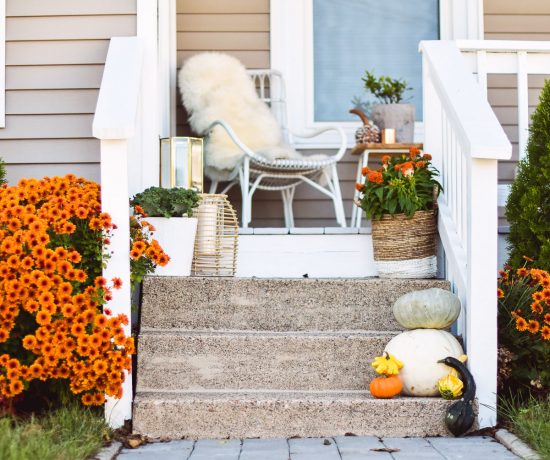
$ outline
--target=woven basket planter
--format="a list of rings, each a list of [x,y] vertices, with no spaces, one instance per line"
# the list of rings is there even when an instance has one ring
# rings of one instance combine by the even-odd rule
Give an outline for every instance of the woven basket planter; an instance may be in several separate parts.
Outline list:
[[[417,211],[413,217],[408,217],[404,214],[386,215],[380,219],[372,221],[372,234],[374,257],[380,277],[389,278],[432,278],[436,276],[437,269],[436,250],[436,215],[434,211]]]

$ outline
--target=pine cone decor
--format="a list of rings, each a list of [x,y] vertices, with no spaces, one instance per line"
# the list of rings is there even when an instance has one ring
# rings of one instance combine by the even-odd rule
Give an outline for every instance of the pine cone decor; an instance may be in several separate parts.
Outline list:
[[[375,143],[380,143],[380,130],[372,121],[368,119],[364,112],[356,108],[349,111],[351,113],[355,114],[360,117],[363,123],[363,126],[357,129],[355,134],[356,144]]]

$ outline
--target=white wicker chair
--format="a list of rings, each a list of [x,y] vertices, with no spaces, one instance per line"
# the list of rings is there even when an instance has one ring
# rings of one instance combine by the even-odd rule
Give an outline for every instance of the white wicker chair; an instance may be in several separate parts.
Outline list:
[[[307,183],[333,200],[337,224],[346,228],[346,222],[337,171],[337,163],[345,154],[347,143],[345,134],[339,126],[326,127],[308,135],[291,134],[287,126],[286,98],[284,82],[281,72],[269,70],[248,71],[257,88],[259,97],[269,106],[273,114],[280,124],[285,142],[292,145],[292,136],[303,138],[315,137],[327,131],[336,130],[340,137],[340,146],[335,155],[320,159],[285,159],[270,161],[250,149],[241,141],[228,123],[221,119],[213,122],[208,131],[219,125],[224,128],[232,140],[244,153],[243,161],[239,168],[239,180],[242,196],[242,227],[247,228],[252,216],[252,197],[257,190],[281,191],[284,208],[285,227],[294,227],[292,204],[296,187],[302,183]],[[209,193],[215,193],[219,183],[213,182]],[[225,193],[238,181],[233,181],[221,193]]]

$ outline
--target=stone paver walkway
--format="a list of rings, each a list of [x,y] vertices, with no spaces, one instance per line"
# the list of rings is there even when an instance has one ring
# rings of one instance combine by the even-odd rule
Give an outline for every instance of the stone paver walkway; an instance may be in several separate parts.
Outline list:
[[[380,439],[376,437],[350,436],[348,437],[280,439],[210,440],[201,440],[197,441],[183,440],[149,444],[136,449],[123,449],[116,459],[120,460],[358,460],[367,459],[392,460],[513,460],[519,458],[491,437],[439,438],[386,438]]]

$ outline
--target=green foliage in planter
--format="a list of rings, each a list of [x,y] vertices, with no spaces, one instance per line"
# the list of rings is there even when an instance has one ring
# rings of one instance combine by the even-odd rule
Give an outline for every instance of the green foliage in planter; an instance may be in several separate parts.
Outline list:
[[[406,80],[401,79],[396,79],[386,76],[375,77],[373,73],[367,70],[364,77],[362,79],[366,90],[374,95],[380,103],[387,104],[398,103],[402,102],[405,91],[411,90]]]
[[[431,165],[431,155],[427,154],[420,155],[420,151],[414,147],[410,149],[408,156],[404,154],[400,157],[386,155],[382,157],[382,167],[377,170],[372,170],[367,167],[363,168],[362,173],[365,178],[365,184],[357,183],[356,188],[360,193],[359,203],[357,203],[365,212],[367,219],[380,219],[385,215],[404,214],[411,218],[418,211],[427,211],[433,209],[435,200],[442,188],[436,178],[440,173]]]
[[[194,208],[198,207],[199,197],[196,191],[190,189],[176,188],[169,189],[157,187],[151,187],[135,195],[132,199],[130,204],[133,206],[140,206],[143,210],[146,216],[153,217],[176,217],[185,216],[192,217]]]
[[[510,225],[509,245],[510,255],[509,263],[513,266],[519,266],[522,262],[522,256],[528,256],[536,260],[539,268],[550,270],[550,80],[547,79],[540,96],[539,105],[532,117],[532,123],[528,145],[526,158],[520,162],[517,176],[513,184],[506,206],[506,216]]]

